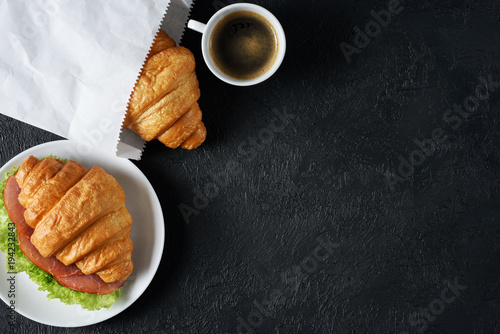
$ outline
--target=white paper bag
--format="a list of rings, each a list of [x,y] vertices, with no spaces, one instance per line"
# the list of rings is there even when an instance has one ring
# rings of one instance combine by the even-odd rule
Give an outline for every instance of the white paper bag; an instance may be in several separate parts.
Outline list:
[[[173,15],[167,15],[162,26],[167,28],[166,32],[179,42],[188,18],[192,0],[143,0],[127,1],[113,0],[97,1],[71,0],[0,0],[0,89],[1,113],[64,137],[79,142],[79,148],[83,151],[99,147],[112,154],[127,158],[140,159],[144,142],[130,131],[122,131],[121,127],[129,98],[157,31],[167,10],[171,6]]]

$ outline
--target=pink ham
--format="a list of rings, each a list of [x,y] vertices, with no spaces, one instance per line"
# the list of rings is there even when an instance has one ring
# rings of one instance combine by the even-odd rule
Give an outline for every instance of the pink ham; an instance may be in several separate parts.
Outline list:
[[[103,295],[108,294],[123,286],[124,282],[106,283],[96,274],[91,274],[89,275],[76,275],[64,277],[55,277],[56,281],[60,284],[70,289],[78,291],[87,293]]]
[[[39,268],[45,271],[54,276],[66,277],[73,275],[83,275],[80,269],[74,264],[67,266],[58,260],[57,260],[55,256],[51,257],[43,257],[31,242],[29,238],[23,235],[19,234],[18,236],[19,246],[20,249],[27,258]]]
[[[10,218],[13,223],[14,223],[19,234],[24,236],[29,237],[33,234],[34,229],[29,226],[25,221],[24,214],[25,208],[19,203],[18,196],[21,190],[14,176],[12,176],[7,179],[5,189],[4,187],[3,196],[5,207]]]
[[[21,190],[15,178],[12,176],[7,179],[5,188],[3,192],[4,203],[9,217],[15,225],[18,233],[19,248],[28,259],[38,267],[54,276],[55,280],[60,284],[73,290],[100,295],[108,294],[123,286],[124,282],[106,283],[97,274],[85,275],[73,264],[68,267],[54,257],[43,257],[31,242],[30,237],[33,232],[33,228],[26,224],[24,217],[25,208],[18,202],[18,196]]]

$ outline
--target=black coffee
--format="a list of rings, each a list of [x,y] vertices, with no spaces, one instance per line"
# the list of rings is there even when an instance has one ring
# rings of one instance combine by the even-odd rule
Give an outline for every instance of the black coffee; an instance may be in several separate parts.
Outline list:
[[[235,79],[244,80],[252,79],[258,77],[263,74],[272,67],[276,59],[278,51],[278,41],[275,30],[269,21],[261,15],[250,11],[237,11],[226,16],[217,23],[212,32],[210,42],[210,55],[217,68],[225,74]]]

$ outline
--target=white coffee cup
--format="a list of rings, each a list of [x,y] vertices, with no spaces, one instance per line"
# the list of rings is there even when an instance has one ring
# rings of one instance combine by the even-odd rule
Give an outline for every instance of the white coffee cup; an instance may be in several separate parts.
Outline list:
[[[237,3],[224,7],[215,13],[206,24],[193,20],[189,20],[187,27],[198,32],[202,33],[202,38],[201,45],[203,57],[205,62],[214,75],[227,83],[238,86],[248,86],[257,84],[263,82],[274,74],[280,66],[284,58],[286,49],[286,42],[284,30],[276,17],[266,9],[258,5],[246,3]],[[278,40],[278,49],[276,58],[274,64],[263,74],[252,79],[244,80],[236,79],[225,74],[215,65],[210,55],[210,40],[212,32],[217,23],[227,15],[238,11],[250,11],[261,15],[270,22],[274,29]]]

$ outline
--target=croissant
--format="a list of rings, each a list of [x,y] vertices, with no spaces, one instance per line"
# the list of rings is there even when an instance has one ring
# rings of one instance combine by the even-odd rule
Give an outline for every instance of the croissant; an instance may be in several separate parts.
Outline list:
[[[130,238],[132,218],[125,206],[125,194],[118,182],[101,168],[96,166],[88,170],[76,161],[63,162],[54,158],[47,158],[40,160],[31,156],[22,163],[14,176],[20,189],[17,199],[24,209],[24,219],[28,227],[24,231],[17,229],[20,234],[25,235],[43,258],[54,258],[66,266],[76,266],[83,275],[95,274],[106,283],[124,282],[134,269],[131,256],[134,245]],[[67,277],[59,280],[56,276],[57,281],[68,281]],[[34,259],[39,262],[45,259]]]
[[[195,71],[195,60],[193,55],[188,49],[181,46],[176,47],[175,43],[163,30],[159,30],[137,83],[131,96],[123,126],[133,131],[147,141],[157,139],[170,148],[180,147],[190,150],[196,148],[204,142],[207,132],[202,120],[202,114],[198,102],[200,95],[199,85]]]

